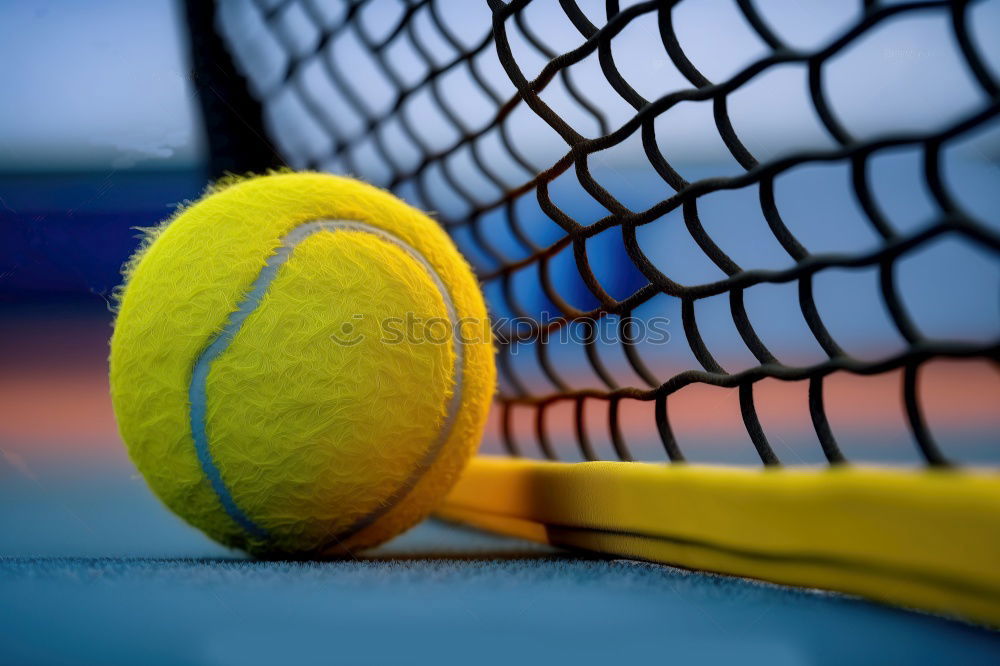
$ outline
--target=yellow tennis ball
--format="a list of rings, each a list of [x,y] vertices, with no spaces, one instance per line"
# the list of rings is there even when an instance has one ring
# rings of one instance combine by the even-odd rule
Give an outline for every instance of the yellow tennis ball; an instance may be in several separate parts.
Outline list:
[[[480,439],[496,378],[485,305],[476,279],[446,233],[428,217],[384,191],[350,179],[315,173],[280,173],[221,185],[156,231],[127,267],[110,353],[111,394],[120,432],[135,463],[154,491],[173,511],[223,544],[267,556],[325,556],[370,547],[396,535],[427,515],[453,484]]]

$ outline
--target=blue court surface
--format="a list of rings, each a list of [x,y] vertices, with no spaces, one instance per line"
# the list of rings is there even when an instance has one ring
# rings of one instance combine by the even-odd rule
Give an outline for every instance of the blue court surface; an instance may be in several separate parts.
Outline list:
[[[0,544],[0,664],[236,664],[313,663],[374,664],[650,663],[717,664],[995,664],[1000,656],[1000,634],[966,624],[817,591],[801,590],[641,562],[564,552],[431,521],[361,558],[327,562],[263,562],[244,559],[215,545],[170,514],[147,490],[142,480],[124,463],[101,470],[14,469],[7,461],[0,469]]]

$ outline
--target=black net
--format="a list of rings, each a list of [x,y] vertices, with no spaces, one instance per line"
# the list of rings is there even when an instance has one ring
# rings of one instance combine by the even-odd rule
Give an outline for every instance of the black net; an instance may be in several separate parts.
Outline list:
[[[328,2],[309,0],[218,2],[213,16],[189,3],[198,86],[206,112],[214,167],[250,171],[280,164],[352,174],[396,192],[434,215],[448,229],[478,272],[497,325],[500,382],[496,436],[509,453],[559,459],[690,459],[699,445],[698,429],[676,427],[693,413],[707,426],[732,405],[751,445],[745,448],[765,463],[856,459],[844,444],[865,413],[887,409],[869,388],[888,386],[914,455],[935,466],[960,458],[937,441],[926,410],[952,407],[952,422],[965,418],[954,392],[965,386],[984,408],[968,417],[994,438],[999,403],[980,394],[995,377],[1000,350],[997,115],[1000,110],[996,4],[959,2],[855,3],[838,14],[831,3],[767,10],[753,2],[486,1]],[[776,441],[765,425],[798,408],[816,456]],[[714,386],[698,403],[683,396]],[[966,374],[948,369],[971,364],[980,369]],[[848,416],[833,424],[830,409]]]

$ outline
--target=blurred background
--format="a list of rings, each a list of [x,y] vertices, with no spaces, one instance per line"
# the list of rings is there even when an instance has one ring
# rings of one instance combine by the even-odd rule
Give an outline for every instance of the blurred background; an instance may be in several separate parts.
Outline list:
[[[195,93],[209,94],[191,74],[182,6],[169,0],[11,1],[0,3],[0,88],[5,94],[0,109],[0,528],[3,555],[213,554],[220,550],[159,507],[123,453],[109,404],[106,361],[119,268],[137,244],[138,228],[155,225],[208,184],[207,142]],[[952,40],[946,11],[886,24],[830,64],[826,80],[830,99],[855,136],[925,130],[952,122],[984,101]],[[970,243],[945,237],[898,264],[899,288],[913,317],[930,337],[988,343],[1000,330],[1000,267],[995,257]],[[963,463],[1000,463],[1000,377],[991,362],[970,360],[932,362],[922,372],[921,395],[941,447]],[[787,223],[812,252],[862,252],[879,244],[853,197],[848,164],[833,162],[795,168],[776,182],[776,198]],[[856,461],[918,463],[900,399],[900,372],[867,378],[840,373],[827,382],[827,412],[846,454]],[[779,67],[734,94],[729,110],[742,140],[762,159],[833,146],[808,103],[804,67]],[[862,359],[881,358],[904,347],[879,298],[877,270],[829,270],[815,283],[817,303],[839,342]],[[744,428],[736,392],[700,385],[681,390],[671,401],[672,426],[693,462],[753,463],[758,460]],[[683,4],[675,16],[687,55],[715,79],[728,77],[764,53],[728,1]],[[781,268],[790,260],[765,227],[754,187],[717,193],[701,202],[702,221],[725,251],[747,268]],[[328,140],[289,95],[279,95],[265,107],[275,150],[294,168],[312,164],[382,183],[386,164],[365,144],[341,159],[324,158]],[[945,179],[962,206],[994,229],[1000,229],[1000,132],[994,122],[944,150]],[[689,102],[657,119],[660,147],[688,181],[740,172],[715,132],[710,104]],[[823,460],[809,417],[805,382],[762,381],[757,385],[758,410],[773,445],[788,462],[814,464]],[[798,311],[795,282],[747,290],[748,313],[763,340],[788,364],[814,362],[823,355]],[[898,231],[912,230],[926,223],[936,209],[923,178],[921,150],[889,150],[872,161],[872,188]],[[773,25],[795,48],[816,49],[858,18],[860,2],[771,2],[758,3]],[[722,275],[690,238],[675,211],[640,230],[639,240],[652,262],[683,284],[709,282]],[[637,210],[667,196],[634,137],[589,164],[597,182]],[[686,85],[664,54],[655,25],[637,21],[615,48],[632,85],[649,98]],[[269,59],[258,12],[250,2],[222,2],[219,29],[236,37],[236,56],[258,92],[267,92],[282,63]],[[725,295],[698,302],[701,331],[717,359],[731,372],[757,364],[735,330]],[[661,377],[696,366],[680,325],[678,300],[651,300],[637,316],[666,318],[671,342],[641,349]],[[588,247],[595,272],[612,295],[623,298],[642,284],[617,238],[602,233]],[[544,168],[566,151],[561,139],[522,106],[511,115],[509,129],[528,160]],[[663,460],[649,402],[624,404],[621,425],[638,459]],[[358,41],[344,38],[332,44],[339,62],[347,63],[365,103],[381,109],[387,101]],[[1000,71],[1000,2],[980,2],[974,7],[973,37],[994,73]],[[558,51],[572,49],[581,39],[554,2],[536,2],[526,12]],[[607,212],[584,194],[571,171],[552,184],[551,196],[573,219],[592,222]],[[600,386],[579,344],[569,341],[555,344],[554,361],[575,387]],[[631,115],[589,59],[579,66],[580,80],[596,82],[589,96],[615,125]],[[488,110],[470,82],[458,76],[444,80],[442,93],[471,125]],[[455,127],[419,95],[410,111],[428,146],[446,143]],[[442,15],[472,44],[489,30],[488,10],[460,1]],[[556,289],[581,309],[594,306],[567,253],[551,262]],[[454,219],[465,212],[445,186],[422,192],[399,188],[411,203]],[[524,226],[538,243],[550,243],[560,232],[530,196],[516,204]],[[530,268],[512,276],[523,309],[537,317],[550,306]],[[586,136],[595,132],[558,82],[546,91],[546,101]],[[573,459],[571,404],[548,411],[556,449]],[[502,224],[483,225],[486,244],[512,261],[525,252]],[[371,2],[361,18],[374,34],[398,19],[401,2]],[[534,355],[525,351],[511,361],[523,385],[548,391]],[[477,239],[458,229],[455,240],[482,274],[497,268]],[[609,370],[624,386],[637,383],[616,344],[599,349]],[[544,60],[512,29],[512,49],[528,76],[536,75]],[[502,98],[514,89],[487,49],[481,68]],[[325,100],[346,135],[366,132],[332,94]],[[419,80],[419,61],[402,49],[391,55],[403,80]],[[485,286],[495,316],[516,314],[494,282]],[[309,27],[291,15],[286,32],[309,48]],[[529,442],[534,425],[528,412],[513,419],[514,434]],[[497,419],[493,420],[482,450],[499,452]],[[412,158],[416,149],[401,138],[392,144],[402,162]],[[597,433],[609,419],[598,403],[588,414]],[[592,442],[600,456],[614,457],[609,437]],[[497,160],[496,170],[516,181],[518,166]],[[598,24],[603,3],[581,3]],[[471,192],[489,192],[489,184],[469,180]],[[335,17],[341,2],[321,3]]]
[[[113,0],[87,4],[65,1],[0,3],[0,54],[7,64],[0,71],[5,100],[0,106],[0,529],[3,555],[185,554],[223,552],[160,508],[130,464],[118,438],[108,395],[107,352],[112,320],[110,294],[120,279],[120,266],[137,244],[137,227],[152,226],[171,214],[178,203],[198,196],[206,183],[202,130],[186,61],[179,5],[168,0],[137,3]]]

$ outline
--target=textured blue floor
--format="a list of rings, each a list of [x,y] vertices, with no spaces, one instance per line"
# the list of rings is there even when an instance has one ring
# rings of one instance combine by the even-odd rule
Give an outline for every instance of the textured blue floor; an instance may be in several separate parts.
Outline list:
[[[1000,662],[1000,635],[958,623],[822,593],[796,590],[633,561],[594,559],[430,522],[362,559],[320,563],[254,562],[224,551],[178,521],[158,504],[131,470],[33,470],[31,475],[0,464],[0,664],[272,664],[281,663],[410,664],[624,663],[793,664],[994,664]]]

